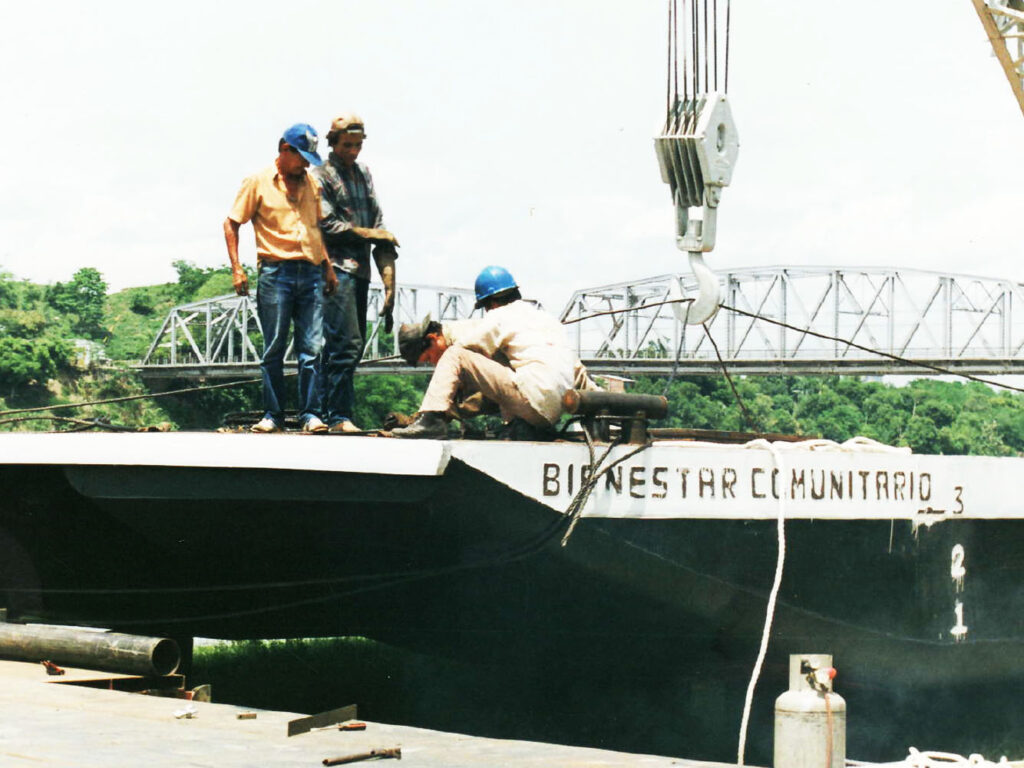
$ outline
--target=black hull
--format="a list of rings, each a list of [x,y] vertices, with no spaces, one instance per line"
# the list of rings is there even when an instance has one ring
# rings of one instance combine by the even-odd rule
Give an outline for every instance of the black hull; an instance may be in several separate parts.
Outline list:
[[[454,459],[440,477],[414,477],[273,470],[81,466],[2,466],[0,480],[7,491],[2,510],[3,583],[11,612],[53,621],[111,627],[120,631],[229,638],[361,635],[410,648],[519,669],[636,679],[637,713],[670,708],[679,727],[679,754],[730,760],[747,682],[757,653],[776,564],[777,526],[773,520],[652,520],[584,518],[563,549],[559,514]],[[789,653],[831,652],[841,673],[836,685],[850,705],[849,753],[861,759],[897,759],[904,746],[976,751],[975,723],[1003,736],[1017,728],[1012,696],[1005,707],[993,702],[1024,683],[1023,521],[959,520],[916,529],[908,520],[788,520],[787,555],[766,664],[753,709],[750,760],[769,761],[772,701],[785,688]],[[958,543],[979,554],[961,594],[950,577],[950,551]],[[956,600],[968,606],[969,634],[958,644],[950,634]],[[642,744],[601,743],[644,751]]]

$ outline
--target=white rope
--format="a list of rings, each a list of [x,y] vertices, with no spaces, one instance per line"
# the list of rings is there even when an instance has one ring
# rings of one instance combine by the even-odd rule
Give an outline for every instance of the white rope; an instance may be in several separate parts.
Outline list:
[[[912,452],[909,447],[903,447],[891,446],[863,436],[855,436],[841,443],[823,438],[808,439],[797,442],[778,442],[770,444],[774,450],[787,452],[818,451],[829,451],[853,453],[892,453],[909,456]],[[744,447],[761,449],[768,443],[762,438],[745,443]]]
[[[758,656],[747,688],[741,722],[738,743],[737,762],[740,767],[744,765],[746,739],[753,696],[765,658],[773,621],[776,602],[782,576],[786,550],[784,494],[779,494],[778,520],[777,524],[778,540],[777,563],[773,582],[766,609],[766,614]],[[784,467],[781,455],[773,444],[765,440],[756,440],[745,445],[751,448],[757,447],[766,448],[772,455],[780,475],[784,475]]]
[[[860,767],[883,768],[1022,768],[1024,761],[1009,761],[1003,755],[998,762],[989,761],[980,754],[973,753],[966,757],[958,754],[938,751],[920,751],[914,747],[909,747],[909,755],[899,762],[882,763],[848,760],[848,765]]]

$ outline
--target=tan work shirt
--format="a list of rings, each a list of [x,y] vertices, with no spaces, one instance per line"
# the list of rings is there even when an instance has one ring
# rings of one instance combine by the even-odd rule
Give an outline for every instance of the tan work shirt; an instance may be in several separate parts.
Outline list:
[[[555,318],[527,302],[519,300],[487,312],[484,317],[469,327],[458,329],[462,346],[493,358],[501,352],[514,372],[516,386],[535,411],[553,424],[563,412],[562,397],[574,385],[574,370],[577,360],[569,345],[561,324]]]
[[[323,242],[318,224],[320,213],[320,194],[318,184],[307,171],[295,199],[289,197],[282,177],[274,164],[244,180],[228,217],[241,225],[252,220],[255,235],[257,255],[260,261],[304,259],[319,265],[324,259]]]
[[[442,326],[442,334],[448,346],[459,343],[474,333],[478,325],[483,322],[483,318],[467,318],[460,320],[449,320],[444,322]],[[573,379],[573,388],[577,390],[601,390],[602,388],[589,376],[589,372],[579,359],[574,354]],[[503,364],[508,364],[503,354],[497,353],[493,359]]]

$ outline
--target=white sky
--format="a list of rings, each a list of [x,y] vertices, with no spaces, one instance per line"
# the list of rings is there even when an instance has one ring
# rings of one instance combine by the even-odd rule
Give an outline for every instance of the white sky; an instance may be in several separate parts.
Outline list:
[[[574,289],[686,269],[685,257],[675,249],[672,207],[651,144],[665,106],[665,0],[431,0],[270,2],[0,2],[0,105],[0,268],[39,282],[65,280],[84,265],[99,268],[112,288],[173,280],[176,258],[212,267],[227,263],[220,227],[243,177],[273,161],[280,132],[292,122],[310,121],[323,136],[333,114],[352,108],[365,118],[369,137],[362,157],[373,171],[388,224],[401,240],[399,281],[469,286],[482,265],[507,265],[527,293],[559,311]],[[1018,279],[1024,204],[1024,121],[969,0],[921,4],[738,1],[732,7],[730,94],[742,144],[737,167],[720,209],[718,246],[708,259],[713,268],[782,264],[884,265],[934,269]],[[243,259],[254,261],[251,230],[245,228]]]

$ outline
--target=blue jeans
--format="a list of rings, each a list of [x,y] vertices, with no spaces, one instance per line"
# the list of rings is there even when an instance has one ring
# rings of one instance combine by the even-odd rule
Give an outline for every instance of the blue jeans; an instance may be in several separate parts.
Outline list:
[[[289,328],[294,320],[294,348],[298,363],[298,403],[299,421],[303,424],[317,412],[319,401],[315,364],[323,344],[323,267],[304,260],[288,261],[266,261],[261,264],[258,279],[257,308],[264,338],[264,350],[261,362],[265,416],[283,428],[285,395],[283,364]]]
[[[318,370],[319,386],[322,397],[321,417],[330,426],[352,418],[355,403],[354,382],[355,370],[362,357],[366,335],[368,290],[369,281],[355,277],[349,273],[335,269],[339,281],[337,290],[324,300],[323,319],[324,342]]]

